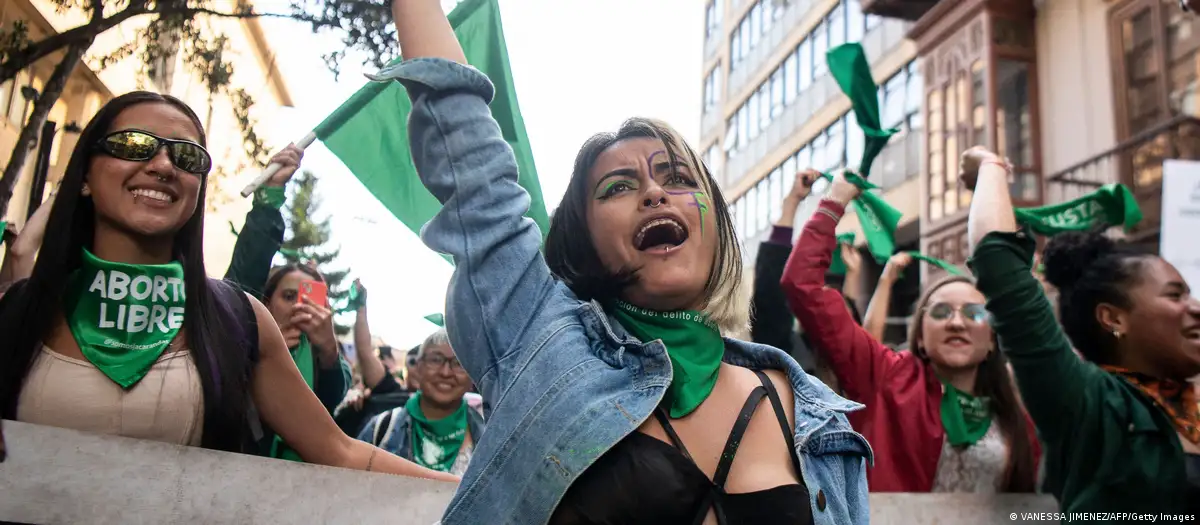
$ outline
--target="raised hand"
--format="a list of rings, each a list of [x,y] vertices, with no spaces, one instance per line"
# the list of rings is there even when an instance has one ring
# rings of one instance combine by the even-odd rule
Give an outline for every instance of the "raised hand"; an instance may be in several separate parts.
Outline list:
[[[795,174],[795,179],[790,192],[785,198],[785,200],[791,200],[797,203],[808,197],[811,193],[812,187],[815,182],[821,175],[818,171],[812,168],[807,168],[800,171]]]
[[[312,345],[325,351],[336,350],[337,346],[333,324],[332,311],[324,305],[320,305],[305,297],[304,302],[294,306],[291,323],[307,335],[309,340]]]
[[[862,266],[862,256],[852,243],[840,244],[842,259],[846,269],[846,274],[857,274]]]
[[[847,180],[844,175],[840,174],[834,176],[831,188],[827,198],[844,206],[845,206],[859,196],[862,191],[856,186]]]
[[[269,186],[282,187],[286,185],[297,171],[300,165],[304,152],[299,148],[293,144],[289,144],[286,148],[275,154],[270,160],[268,164],[278,164],[282,167],[265,183]]]
[[[974,192],[978,178],[980,167],[986,163],[998,163],[1004,165],[1008,164],[997,155],[986,148],[982,146],[975,146],[961,153],[959,178],[964,188],[970,191]]]
[[[912,262],[913,258],[907,252],[900,252],[891,256],[885,266],[880,278],[881,281],[885,281],[892,284],[898,280],[907,266]]]

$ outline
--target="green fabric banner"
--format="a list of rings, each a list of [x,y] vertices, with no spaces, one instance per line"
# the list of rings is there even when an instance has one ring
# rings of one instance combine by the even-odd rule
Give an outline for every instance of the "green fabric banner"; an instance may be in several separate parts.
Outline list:
[[[880,195],[869,191],[878,187],[852,172],[848,171],[844,173],[846,180],[862,190],[859,196],[851,204],[858,218],[870,252],[877,262],[883,264],[889,259],[895,250],[894,234],[903,213],[889,205]],[[834,178],[831,174],[823,173],[822,177],[831,182]]]
[[[407,126],[411,103],[404,87],[399,82],[371,82],[362,88],[314,129],[316,135],[391,212],[415,233],[441,209],[440,203],[431,195],[418,178],[410,153]],[[495,86],[495,96],[490,107],[505,139],[514,151],[519,169],[519,184],[530,194],[531,202],[527,216],[536,222],[544,237],[548,232],[548,219],[529,140],[517,101],[497,0],[466,0],[459,4],[448,17],[470,64],[488,76]]]
[[[827,273],[834,275],[844,275],[847,270],[844,259],[842,255],[842,245],[853,245],[857,235],[853,232],[836,235],[836,243],[832,257],[831,264]]]
[[[1127,231],[1133,228],[1143,217],[1135,198],[1127,187],[1118,183],[1108,184],[1089,194],[1067,202],[1034,208],[1019,208],[1014,210],[1017,221],[1022,224],[1027,225],[1035,232],[1042,235],[1050,236],[1069,231],[1087,231],[1099,225],[1121,226]]]
[[[917,251],[908,251],[907,253],[914,259],[922,261],[933,265],[952,275],[963,276],[967,276],[966,272],[965,272],[957,266],[951,264],[944,260],[924,255]],[[901,278],[903,278],[903,274],[901,274]]]
[[[869,176],[871,165],[897,129],[885,129],[881,127],[880,111],[878,99],[878,87],[873,78],[870,66],[859,43],[847,43],[827,51],[826,58],[830,72],[844,93],[849,97],[856,120],[865,137],[863,155],[857,172],[864,178]]]

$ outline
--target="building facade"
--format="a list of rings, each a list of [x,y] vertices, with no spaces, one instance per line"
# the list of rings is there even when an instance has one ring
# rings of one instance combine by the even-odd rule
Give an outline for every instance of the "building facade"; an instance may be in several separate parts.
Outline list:
[[[962,266],[967,258],[966,217],[971,195],[957,184],[959,153],[979,143],[1008,156],[1016,167],[1011,188],[1016,206],[1033,206],[1070,200],[1110,182],[1123,182],[1135,192],[1146,219],[1128,237],[1157,249],[1163,159],[1200,157],[1200,137],[1196,93],[1200,61],[1200,21],[1171,0],[710,0],[707,8],[701,143],[706,160],[721,180],[750,261],[772,222],[797,170],[810,166],[826,172],[856,161],[863,145],[848,104],[825,68],[824,51],[843,42],[862,41],[878,84],[884,126],[901,128],[872,169],[871,179],[882,187],[884,198],[904,213],[897,236],[897,250],[914,249]],[[910,270],[893,295],[888,340],[897,343],[919,287],[943,276],[940,270],[923,264]],[[880,267],[867,260],[862,289],[871,294]],[[857,231],[857,220],[848,215],[838,231]]]
[[[258,172],[248,156],[234,111],[234,101],[225,94],[211,95],[202,81],[184,62],[181,51],[159,66],[152,79],[139,74],[136,55],[95,72],[85,61],[76,67],[61,98],[47,117],[58,127],[51,146],[44,195],[30,198],[36,156],[28,157],[23,175],[17,183],[5,219],[22,226],[28,214],[28,202],[47,199],[63,173],[78,136],[78,132],[104,103],[116,95],[140,89],[174,95],[190,105],[205,124],[209,149],[214,159],[214,174],[210,173],[205,232],[205,259],[210,274],[220,277],[228,266],[235,238],[230,231],[230,222],[240,229],[251,203],[237,195],[242,186]],[[293,105],[290,94],[275,61],[275,53],[256,19],[207,19],[202,22],[204,36],[226,35],[229,47],[223,58],[234,66],[233,86],[244,89],[256,100],[250,116],[261,122],[272,119],[280,109]],[[22,95],[23,87],[40,90],[61,55],[51,55],[18,74],[14,80],[0,85],[0,161],[6,162],[33,105]],[[13,20],[25,20],[30,29],[29,38],[37,40],[88,22],[78,11],[57,12],[53,3],[43,0],[3,0],[0,4],[0,25],[10,27]],[[100,35],[86,56],[104,56],[131,39],[133,34],[144,29],[149,19],[135,17]],[[213,9],[234,11],[236,1],[215,2]]]
[[[848,42],[862,42],[879,87],[883,125],[901,129],[875,162],[871,179],[882,188],[883,196],[903,213],[896,239],[898,249],[917,249],[920,236],[919,176],[922,157],[924,83],[915,44],[906,38],[912,23],[864,13],[860,0],[712,0],[707,4],[701,140],[701,151],[723,186],[750,269],[758,248],[779,216],[782,199],[791,189],[795,173],[810,166],[826,173],[858,164],[863,148],[863,137],[848,102],[829,73],[825,58],[826,50]],[[893,293],[889,339],[901,339],[906,317],[917,292],[915,266],[911,278],[902,280]],[[853,298],[865,309],[882,265],[864,259],[864,297]],[[858,231],[858,222],[851,211],[842,222],[838,232]],[[802,207],[796,225],[802,225],[806,213]]]

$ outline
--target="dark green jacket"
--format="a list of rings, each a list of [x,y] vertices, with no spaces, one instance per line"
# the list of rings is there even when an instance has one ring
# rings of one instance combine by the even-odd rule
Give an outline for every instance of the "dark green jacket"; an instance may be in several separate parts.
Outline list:
[[[1057,322],[1044,292],[1030,272],[1035,245],[1033,237],[1024,231],[1013,233],[991,233],[977,246],[969,264],[978,280],[978,288],[985,296],[1001,346],[1012,364],[1021,395],[1045,445],[1046,478],[1044,488],[1058,499],[1064,512],[1195,513],[1197,502],[1187,502],[1184,456],[1175,428],[1162,410],[1133,385],[1076,356]]]

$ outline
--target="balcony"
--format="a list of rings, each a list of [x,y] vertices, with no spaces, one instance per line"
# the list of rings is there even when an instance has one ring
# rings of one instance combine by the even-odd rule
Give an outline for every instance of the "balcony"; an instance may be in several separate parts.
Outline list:
[[[1129,138],[1107,151],[1048,176],[1046,182],[1046,203],[1057,203],[1077,198],[1105,184],[1119,182],[1130,188],[1142,209],[1144,220],[1128,235],[1132,241],[1155,244],[1160,223],[1162,162],[1169,159],[1200,160],[1200,119],[1185,115],[1179,116]]]
[[[911,21],[916,21],[937,4],[939,0],[862,0],[862,12],[869,14],[889,18],[893,18]]]

